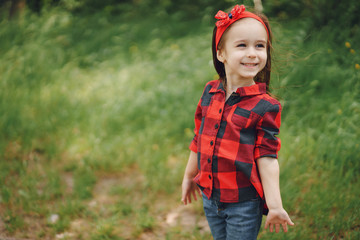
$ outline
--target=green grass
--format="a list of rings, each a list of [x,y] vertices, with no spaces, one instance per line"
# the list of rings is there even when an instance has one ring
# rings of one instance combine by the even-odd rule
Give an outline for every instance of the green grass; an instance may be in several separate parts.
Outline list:
[[[146,20],[125,21],[126,16],[109,17],[101,14],[86,17],[55,10],[39,16],[29,14],[13,22],[2,20],[0,24],[0,132],[0,218],[5,227],[4,234],[24,238],[53,238],[57,233],[74,232],[73,239],[136,239],[147,233],[161,239],[208,239],[210,234],[196,226],[186,231],[181,226],[163,227],[165,215],[179,205],[181,181],[188,155],[187,147],[192,138],[193,116],[198,99],[206,82],[213,79],[215,74],[211,62],[210,44],[212,27],[206,21],[202,23],[178,21],[179,16],[167,16],[163,11]],[[274,23],[276,57],[272,83],[275,94],[280,96],[283,107],[281,135],[282,149],[280,153],[281,185],[284,205],[296,224],[286,235],[261,232],[260,239],[355,239],[359,237],[359,173],[360,105],[360,71],[354,67],[356,63],[360,64],[359,49],[351,53],[344,43],[349,40],[354,47],[357,40],[344,39],[343,46],[333,46],[325,41],[326,33],[316,33],[304,42],[305,35],[290,26]],[[59,220],[52,225],[47,219],[53,214],[58,214]],[[201,205],[195,205],[195,213],[202,217]],[[165,19],[169,24],[160,28]]]

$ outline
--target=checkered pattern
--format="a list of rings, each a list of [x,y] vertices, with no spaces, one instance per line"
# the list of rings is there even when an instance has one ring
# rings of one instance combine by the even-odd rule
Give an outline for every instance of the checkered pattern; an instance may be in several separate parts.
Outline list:
[[[279,133],[281,110],[281,106],[278,101],[266,94],[266,83],[260,83],[247,87],[238,88],[225,103],[225,91],[220,80],[215,80],[208,83],[198,104],[195,115],[195,136],[189,148],[197,154],[199,173],[194,179],[207,197],[223,202],[238,202],[248,200],[259,196],[264,199],[263,190],[257,168],[256,159],[263,157],[270,157],[277,158],[277,154],[280,148],[280,140],[275,136]]]

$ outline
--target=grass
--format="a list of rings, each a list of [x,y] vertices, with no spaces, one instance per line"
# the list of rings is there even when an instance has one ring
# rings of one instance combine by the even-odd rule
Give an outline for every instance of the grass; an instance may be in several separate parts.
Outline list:
[[[0,180],[0,217],[6,236],[44,239],[67,233],[69,239],[134,239],[148,237],[163,239],[208,239],[210,235],[198,226],[186,230],[181,226],[163,227],[165,215],[179,205],[181,181],[188,154],[187,147],[192,138],[193,114],[205,83],[214,78],[210,49],[211,27],[205,20],[202,24],[178,21],[179,16],[168,16],[162,11],[148,21],[135,20],[131,23],[124,21],[127,16],[110,17],[100,14],[88,17],[72,15],[59,9],[37,16],[27,14],[15,21],[9,22],[3,19],[0,24],[0,113]],[[272,81],[275,94],[282,97],[283,110],[281,135],[282,149],[280,153],[281,183],[284,205],[297,225],[286,234],[269,234],[262,230],[259,239],[357,239],[359,235],[359,154],[360,86],[359,81],[360,71],[353,66],[360,61],[357,48],[353,54],[346,46],[334,46],[323,41],[327,33],[316,33],[307,40],[304,34],[287,25],[273,24],[278,41],[274,44],[277,58]],[[193,208],[198,216],[204,218],[198,202]],[[58,222],[50,223],[48,219],[53,213],[59,216]],[[168,25],[159,27],[165,18]]]

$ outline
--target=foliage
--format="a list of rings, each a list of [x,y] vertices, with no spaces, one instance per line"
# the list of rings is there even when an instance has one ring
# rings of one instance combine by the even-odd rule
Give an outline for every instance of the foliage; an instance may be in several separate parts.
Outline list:
[[[303,0],[292,1],[280,0],[276,0],[272,1],[264,1],[264,8],[267,15],[271,17],[278,17],[279,20],[303,22],[301,25],[309,36],[316,35],[320,30],[324,34],[323,38],[328,40],[328,42],[334,42],[337,44],[343,44],[344,39],[352,40],[355,42],[360,40],[360,28],[359,24],[360,20],[360,5],[359,1],[352,0],[340,1],[335,1],[317,0],[313,1]]]
[[[39,13],[45,12],[55,8],[61,8],[66,11],[76,14],[95,14],[100,12],[115,16],[118,15],[131,15],[133,19],[142,16],[152,16],[158,12],[164,11],[168,14],[176,14],[184,21],[189,21],[189,19],[200,19],[209,12],[213,15],[215,14],[214,9],[220,9],[229,7],[237,1],[220,1],[212,0],[208,1],[202,0],[187,0],[181,1],[159,0],[124,0],[120,1],[114,0],[105,0],[101,1],[93,0],[26,0],[26,4],[27,8],[34,12]],[[10,11],[11,5],[16,6],[11,0],[0,0],[0,11]],[[244,2],[252,2],[248,0]]]

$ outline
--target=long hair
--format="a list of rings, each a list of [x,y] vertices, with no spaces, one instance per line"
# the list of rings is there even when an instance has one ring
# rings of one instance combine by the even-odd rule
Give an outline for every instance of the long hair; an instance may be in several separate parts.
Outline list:
[[[268,19],[265,15],[257,13],[254,13],[262,19],[266,26],[269,33],[269,37],[266,50],[267,52],[267,61],[265,67],[255,76],[254,81],[264,83],[266,83],[266,91],[269,95],[270,92],[269,87],[270,83],[271,71],[271,67],[272,39],[272,34],[269,23]],[[224,64],[218,60],[217,55],[216,44],[215,40],[216,38],[216,34],[217,28],[216,25],[213,31],[212,43],[212,47],[213,63],[216,70],[222,83],[226,90],[226,76]],[[222,41],[223,37],[221,38],[218,47],[221,48],[222,46]],[[224,36],[226,33],[231,27],[231,24],[226,30],[223,35]]]

